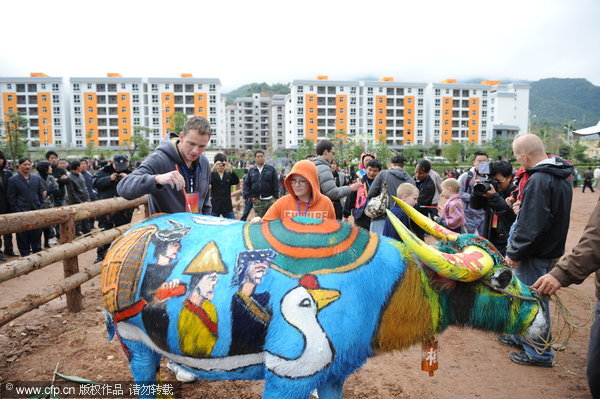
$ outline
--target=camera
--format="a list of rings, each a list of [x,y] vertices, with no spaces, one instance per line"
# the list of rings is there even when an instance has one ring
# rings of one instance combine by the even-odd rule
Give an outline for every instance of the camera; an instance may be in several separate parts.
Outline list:
[[[496,189],[498,181],[495,179],[488,177],[486,177],[486,178],[479,182],[474,185],[473,190],[473,194],[478,195],[482,195],[489,191],[491,186],[492,186]]]
[[[490,185],[496,187],[497,181],[494,179],[489,177],[490,171],[490,163],[486,161],[487,162],[480,162],[477,167],[479,175],[484,176],[484,179],[474,185],[473,190],[473,194],[481,196],[490,190]]]

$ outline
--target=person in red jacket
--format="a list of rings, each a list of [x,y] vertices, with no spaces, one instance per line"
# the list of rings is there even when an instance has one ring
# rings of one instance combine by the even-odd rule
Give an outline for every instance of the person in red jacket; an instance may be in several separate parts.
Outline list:
[[[268,210],[262,219],[263,222],[288,217],[303,216],[322,219],[335,219],[335,211],[331,200],[321,193],[317,170],[316,166],[311,161],[303,160],[295,164],[285,180],[285,187],[290,194],[285,195],[276,201]]]

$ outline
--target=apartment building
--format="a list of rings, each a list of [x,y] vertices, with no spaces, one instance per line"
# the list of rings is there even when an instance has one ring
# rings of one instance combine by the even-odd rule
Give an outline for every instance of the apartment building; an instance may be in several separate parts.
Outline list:
[[[229,147],[239,150],[247,150],[260,149],[265,150],[272,146],[271,123],[271,105],[272,101],[270,97],[262,97],[260,93],[255,93],[250,97],[235,98],[233,105],[228,106],[228,132],[227,132]]]
[[[76,147],[85,147],[89,145],[100,148],[125,146],[135,132],[135,128],[144,126],[147,119],[144,104],[144,84],[142,78],[125,78],[116,73],[110,73],[105,77],[92,77],[70,78],[71,100],[71,118],[72,140],[70,145]],[[146,137],[151,141],[152,137]]]
[[[385,143],[392,148],[401,148],[405,145],[416,144],[424,144],[426,140],[425,131],[425,95],[426,83],[407,83],[395,82],[393,78],[386,77],[378,81],[368,81],[360,82],[362,106],[360,113],[361,117],[359,126],[369,140]]]
[[[327,76],[318,76],[316,80],[294,80],[291,85],[290,97],[288,101],[288,109],[286,127],[286,148],[296,148],[301,140],[308,138],[315,142],[332,135],[336,132],[343,131],[351,136],[358,133],[359,107],[359,81],[330,81]]]
[[[273,95],[271,102],[271,134],[272,142],[271,144],[273,149],[283,149],[285,146],[285,127],[286,105],[286,95]]]
[[[195,78],[190,74],[183,73],[180,78],[148,78],[148,100],[149,122],[148,126],[152,129],[154,140],[165,136],[172,126],[172,116],[175,111],[189,116],[194,115],[202,116],[209,120],[212,128],[212,134],[209,146],[213,147],[224,146],[225,142],[224,109],[224,102],[222,96],[220,79]]]
[[[31,73],[29,77],[0,78],[0,108],[3,114],[2,118],[6,123],[9,119],[7,114],[14,114],[18,113],[27,120],[28,124],[27,138],[29,147],[47,147],[62,146],[68,144],[68,131],[65,101],[63,94],[63,87],[62,78],[48,76],[42,73]],[[0,126],[0,136],[6,137],[6,126]]]
[[[395,82],[393,78],[383,78],[378,81],[329,81],[325,75],[313,80],[296,80],[292,82],[290,95],[286,102],[286,148],[295,148],[304,137],[316,141],[343,129],[349,138],[362,142],[384,142],[392,148],[401,149],[406,145],[416,144],[429,145],[445,145],[453,141],[472,142],[482,144],[496,137],[511,137],[518,133],[527,131],[527,124],[529,100],[529,84],[516,84],[503,85],[497,81],[484,81],[478,84],[458,83],[451,79],[438,83],[417,83]]]

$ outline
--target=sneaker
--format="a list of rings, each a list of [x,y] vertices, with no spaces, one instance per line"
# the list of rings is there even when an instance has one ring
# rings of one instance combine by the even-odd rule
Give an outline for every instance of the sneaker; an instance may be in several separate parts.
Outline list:
[[[526,366],[533,366],[550,368],[554,366],[552,361],[543,361],[532,359],[524,352],[511,352],[510,357],[512,361],[518,364]]]
[[[53,237],[54,238],[50,238],[48,242],[51,245],[55,245],[59,242],[58,241],[57,239]]]
[[[497,339],[499,343],[503,345],[512,347],[522,349],[522,346],[514,342],[510,335],[500,335]]]

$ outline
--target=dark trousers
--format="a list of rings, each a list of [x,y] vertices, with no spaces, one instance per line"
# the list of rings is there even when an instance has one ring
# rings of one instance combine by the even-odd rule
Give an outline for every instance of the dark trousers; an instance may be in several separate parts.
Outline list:
[[[253,204],[251,200],[249,199],[247,199],[245,203],[245,206],[243,214],[239,220],[246,221],[248,217],[251,210],[252,210]]]
[[[41,241],[41,237],[42,229],[36,229],[20,233],[17,233],[17,243],[19,250],[19,252],[22,257],[27,256],[31,253],[41,252],[42,248]]]
[[[13,237],[12,234],[7,234],[2,237],[4,242],[4,247],[3,245],[4,251],[4,253],[12,254],[14,253],[13,244],[13,240],[12,242]],[[1,254],[3,252],[1,251],[0,251]]]
[[[588,384],[593,398],[600,398],[600,301],[596,301],[595,320],[591,328],[587,359],[587,374]]]
[[[583,181],[582,192],[585,192],[586,187],[590,189],[592,193],[593,191],[594,193],[594,189],[592,187],[592,181],[590,180],[585,180]]]
[[[103,230],[107,230],[130,223],[132,218],[133,209],[126,209],[128,210],[119,211],[115,213],[106,215],[102,215],[97,218],[98,224],[99,229]],[[97,248],[97,257],[100,259],[104,259],[104,257],[111,244],[106,244]]]
[[[54,202],[54,207],[57,207],[64,206],[64,199],[56,199],[55,197]],[[55,227],[54,225],[55,231],[55,235],[57,239],[60,239],[60,225],[56,225]]]

